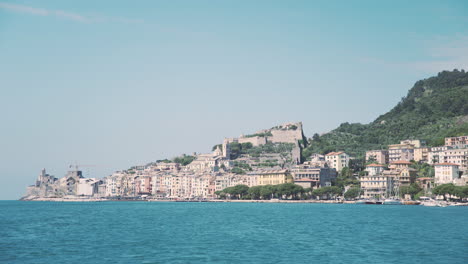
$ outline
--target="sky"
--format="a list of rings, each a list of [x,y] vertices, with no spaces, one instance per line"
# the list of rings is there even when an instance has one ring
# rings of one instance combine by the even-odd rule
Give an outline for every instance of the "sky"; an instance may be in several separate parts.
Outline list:
[[[330,131],[344,122],[370,122],[393,107],[418,80],[434,76],[441,70],[468,69],[468,1],[460,1],[276,1],[246,0],[224,1],[188,1],[56,0],[26,1],[0,0],[0,199],[19,199],[25,192],[26,186],[33,184],[42,167],[57,177],[63,177],[71,163],[80,165],[86,177],[105,177],[115,171],[182,154],[207,152],[226,137],[235,137],[290,121],[302,121],[306,136]]]

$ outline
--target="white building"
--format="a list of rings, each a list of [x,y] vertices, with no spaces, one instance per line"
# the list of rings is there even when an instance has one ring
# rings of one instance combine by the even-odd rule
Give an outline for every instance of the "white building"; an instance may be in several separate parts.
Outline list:
[[[385,168],[385,166],[380,164],[369,164],[371,165],[367,165],[365,170],[367,171],[369,176],[377,175],[381,175]]]
[[[447,163],[451,163],[459,165],[459,169],[462,171],[467,171],[468,167],[468,148],[464,148],[458,149],[460,148],[455,148],[453,149],[447,149],[444,153],[443,161],[439,161],[442,162]]]
[[[459,165],[458,164],[450,163],[438,163],[434,165],[435,169],[435,184],[442,184],[453,183],[459,176],[459,168],[458,170]]]
[[[79,182],[77,188],[77,195],[80,196],[91,196],[98,195],[99,193],[99,186],[102,182],[101,180],[93,178],[81,178],[83,179],[79,179]]]
[[[332,152],[325,155],[325,159],[329,166],[330,167],[336,169],[339,173],[344,167],[348,167],[349,165],[350,156],[344,152]]]
[[[362,191],[363,189],[363,197],[366,198],[379,197],[377,198],[385,197],[389,197],[395,195],[394,190],[394,183],[395,179],[385,174],[384,175],[385,166],[380,164],[370,164],[365,168],[369,175],[359,177]]]

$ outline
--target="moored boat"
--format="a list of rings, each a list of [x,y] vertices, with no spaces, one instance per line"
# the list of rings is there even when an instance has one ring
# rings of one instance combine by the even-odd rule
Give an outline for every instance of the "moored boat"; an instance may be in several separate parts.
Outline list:
[[[355,203],[356,204],[365,204],[366,202],[366,200],[362,199],[358,199],[360,200],[356,200]]]
[[[405,205],[418,205],[422,203],[418,201],[406,200],[407,201],[402,201],[402,204]]]
[[[387,205],[402,205],[402,202],[398,199],[397,199],[388,198],[384,200],[382,204]]]

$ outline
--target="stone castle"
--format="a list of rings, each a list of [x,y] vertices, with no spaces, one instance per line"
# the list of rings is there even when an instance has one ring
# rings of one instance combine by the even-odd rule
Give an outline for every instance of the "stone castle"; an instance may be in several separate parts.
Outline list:
[[[261,130],[251,135],[242,135],[238,138],[229,138],[225,139],[225,144],[234,142],[243,143],[250,143],[254,146],[264,145],[268,142],[275,143],[297,143],[298,141],[303,139],[303,133],[302,122],[295,123],[287,123],[269,129]]]

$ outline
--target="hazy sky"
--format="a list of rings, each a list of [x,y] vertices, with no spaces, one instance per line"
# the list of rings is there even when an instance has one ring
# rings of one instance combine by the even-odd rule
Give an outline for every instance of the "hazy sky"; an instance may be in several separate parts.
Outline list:
[[[135,1],[97,0],[14,1],[0,0],[0,199],[18,199],[24,192],[26,186],[32,184],[43,166],[57,177],[62,177],[71,163],[96,165],[82,168],[87,177],[104,177],[117,170],[184,153],[207,152],[225,137],[232,137],[291,121],[303,121],[306,136],[329,131],[343,122],[369,122],[392,108],[407,92],[417,80],[435,75],[439,70],[468,69],[468,1],[234,1]]]

